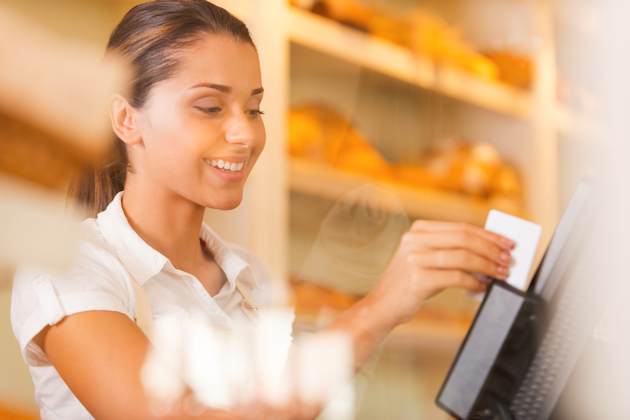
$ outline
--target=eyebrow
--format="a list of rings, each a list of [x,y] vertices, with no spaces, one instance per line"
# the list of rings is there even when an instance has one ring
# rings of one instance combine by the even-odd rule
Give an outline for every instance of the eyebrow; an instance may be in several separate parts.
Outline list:
[[[212,89],[217,90],[224,93],[231,93],[233,89],[229,86],[218,84],[214,84],[202,83],[191,87],[190,89],[201,88],[208,88]],[[257,88],[252,90],[251,95],[252,96],[258,95],[264,92],[264,90],[261,86],[261,88]]]

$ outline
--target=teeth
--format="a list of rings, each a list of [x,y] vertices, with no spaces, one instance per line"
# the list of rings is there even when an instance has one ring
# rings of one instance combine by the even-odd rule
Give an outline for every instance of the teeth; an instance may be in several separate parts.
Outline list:
[[[228,162],[220,159],[217,160],[215,159],[211,161],[209,159],[205,159],[205,162],[214,167],[216,167],[224,171],[234,172],[239,171],[243,168],[245,162],[235,163]]]

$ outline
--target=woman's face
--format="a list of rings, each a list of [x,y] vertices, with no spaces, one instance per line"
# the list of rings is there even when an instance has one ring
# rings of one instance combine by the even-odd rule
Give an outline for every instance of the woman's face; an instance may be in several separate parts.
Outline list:
[[[134,175],[150,184],[147,188],[163,188],[202,206],[226,210],[237,207],[242,199],[244,183],[264,147],[266,136],[260,109],[263,93],[258,55],[252,45],[222,35],[206,35],[191,47],[181,51],[181,69],[175,76],[157,84],[152,89],[146,103],[138,112],[137,125],[143,140],[131,152],[131,161]]]

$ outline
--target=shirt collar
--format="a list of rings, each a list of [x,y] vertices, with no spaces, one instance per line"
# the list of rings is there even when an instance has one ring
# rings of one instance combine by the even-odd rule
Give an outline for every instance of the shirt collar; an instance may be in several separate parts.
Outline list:
[[[122,197],[123,193],[121,190],[114,198],[105,211],[98,214],[96,220],[100,230],[107,243],[114,248],[119,259],[135,280],[141,285],[161,271],[166,264],[173,267],[167,258],[147,244],[131,227],[122,208]],[[235,282],[240,273],[244,271],[242,278],[244,282],[250,283],[250,287],[262,288],[257,281],[249,264],[233,252],[223,240],[207,225],[203,222],[200,233],[200,237],[214,257],[217,263],[226,274],[232,292],[235,288]]]
[[[204,222],[201,227],[200,238],[205,242],[206,246],[210,251],[217,263],[225,273],[229,283],[231,292],[235,289],[235,282],[237,277],[245,283],[248,283],[252,288],[255,287],[261,290],[263,289],[254,275],[251,266],[244,260],[240,257]]]

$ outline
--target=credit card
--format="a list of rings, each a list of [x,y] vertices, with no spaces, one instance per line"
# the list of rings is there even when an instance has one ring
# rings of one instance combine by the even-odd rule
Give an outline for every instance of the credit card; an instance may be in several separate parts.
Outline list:
[[[528,285],[528,278],[540,239],[542,231],[542,226],[534,223],[502,212],[497,210],[491,210],[486,220],[485,229],[498,234],[515,242],[515,248],[511,251],[512,261],[509,268],[510,273],[507,279],[507,283],[520,290],[525,290]],[[469,293],[469,295],[481,301],[484,297],[484,293]],[[475,276],[483,281],[490,281],[487,277],[483,275],[476,274]]]

